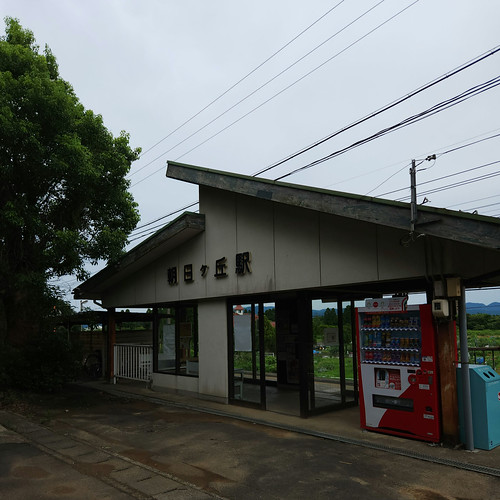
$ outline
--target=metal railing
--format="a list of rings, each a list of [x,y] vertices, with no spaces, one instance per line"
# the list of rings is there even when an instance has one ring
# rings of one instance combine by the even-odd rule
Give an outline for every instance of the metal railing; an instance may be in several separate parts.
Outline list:
[[[468,347],[470,363],[473,359],[475,364],[487,364],[491,366],[495,371],[496,369],[495,353],[499,353],[497,356],[500,356],[500,347],[496,346],[492,347]]]
[[[149,345],[125,344],[114,344],[114,369],[113,380],[115,384],[118,378],[150,382],[151,379],[153,364],[153,348]]]

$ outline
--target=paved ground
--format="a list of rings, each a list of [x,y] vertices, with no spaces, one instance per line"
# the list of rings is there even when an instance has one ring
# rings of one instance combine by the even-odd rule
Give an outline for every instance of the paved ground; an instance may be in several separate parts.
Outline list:
[[[489,467],[485,473],[397,454],[391,440],[386,452],[364,444],[353,444],[292,431],[285,426],[263,425],[241,419],[248,414],[244,409],[235,418],[216,412],[198,411],[172,398],[155,396],[155,402],[144,396],[144,391],[135,391],[119,396],[78,386],[67,394],[49,398],[31,399],[28,403],[16,401],[0,412],[0,490],[5,498],[23,499],[40,498],[118,498],[201,499],[208,498],[261,499],[348,498],[437,500],[446,498],[467,499],[500,499],[500,470]],[[491,460],[489,452],[467,455],[472,463]],[[391,437],[403,450],[409,441]],[[437,460],[448,452],[433,448]]]

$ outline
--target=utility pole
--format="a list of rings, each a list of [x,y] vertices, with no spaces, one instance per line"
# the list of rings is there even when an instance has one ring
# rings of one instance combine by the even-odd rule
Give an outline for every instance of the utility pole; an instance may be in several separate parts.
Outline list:
[[[412,161],[412,165],[410,169],[410,191],[411,195],[410,210],[410,235],[414,236],[413,235],[417,221],[418,217],[417,210],[417,199],[416,180],[416,176],[417,168],[416,161],[414,158]],[[436,155],[434,154],[429,156],[423,160],[419,160],[420,164],[424,161],[436,160]],[[422,203],[428,202],[426,197]]]
[[[413,158],[412,165],[410,169],[410,179],[411,183],[410,187],[411,191],[410,217],[410,233],[413,234],[415,229],[415,225],[417,221],[417,204],[416,181],[416,162]]]

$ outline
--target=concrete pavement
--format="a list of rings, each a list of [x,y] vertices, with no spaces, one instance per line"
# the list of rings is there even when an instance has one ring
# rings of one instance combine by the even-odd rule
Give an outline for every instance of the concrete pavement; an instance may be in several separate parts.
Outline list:
[[[184,393],[151,390],[146,384],[123,380],[114,385],[103,382],[87,382],[87,386],[116,395],[144,399],[152,402],[216,414],[313,436],[362,446],[433,462],[460,468],[481,471],[500,477],[500,447],[487,451],[477,449],[471,452],[459,447],[454,448],[362,430],[359,424],[359,407],[353,407],[304,419],[299,417],[239,406],[223,404],[219,402],[197,398]]]
[[[195,486],[154,468],[120,455],[109,449],[65,435],[33,422],[22,416],[0,410],[0,489],[2,498],[20,499],[51,499],[55,498],[88,499],[151,499],[165,500],[172,499],[201,500],[219,497],[211,493],[207,493]]]
[[[26,411],[24,416],[10,411],[0,411],[0,490],[6,498],[222,498],[330,498],[339,494],[348,494],[348,498],[406,498],[413,499],[466,498],[499,498],[500,450],[468,452],[360,430],[358,407],[306,419],[196,399],[184,394],[155,392],[138,383],[120,383],[115,386],[99,382],[86,384],[87,391],[80,393],[81,386],[74,391],[75,402],[50,402],[38,411]]]

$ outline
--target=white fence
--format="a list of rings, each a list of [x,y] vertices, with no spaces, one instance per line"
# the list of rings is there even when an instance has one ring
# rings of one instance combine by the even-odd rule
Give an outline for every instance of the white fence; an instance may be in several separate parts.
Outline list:
[[[114,349],[114,384],[117,378],[136,380],[148,382],[151,378],[153,361],[153,350],[152,346],[131,344],[115,344]]]

